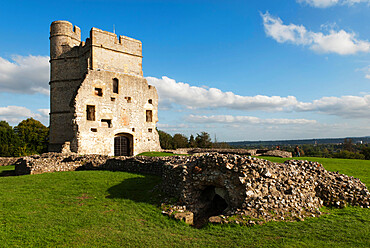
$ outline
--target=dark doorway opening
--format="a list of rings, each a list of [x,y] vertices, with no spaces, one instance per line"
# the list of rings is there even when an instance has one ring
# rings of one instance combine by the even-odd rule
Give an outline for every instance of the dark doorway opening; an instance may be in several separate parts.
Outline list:
[[[131,156],[132,154],[132,148],[131,150],[132,143],[132,139],[126,136],[118,136],[114,138],[114,155],[117,156]]]
[[[229,206],[227,193],[225,188],[220,188],[213,186],[207,186],[201,193],[199,201],[202,208],[195,217],[194,226],[200,228],[208,222],[209,217],[223,214]]]

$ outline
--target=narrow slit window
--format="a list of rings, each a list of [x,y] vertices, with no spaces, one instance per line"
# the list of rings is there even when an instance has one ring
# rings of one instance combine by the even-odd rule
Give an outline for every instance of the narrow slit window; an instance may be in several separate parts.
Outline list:
[[[95,95],[98,96],[102,97],[103,95],[103,93],[102,88],[95,88]]]
[[[114,78],[113,81],[113,93],[117,93],[118,95],[119,91],[119,82],[117,78]]]
[[[152,122],[152,110],[146,110],[146,122]]]
[[[92,133],[93,132],[97,132],[97,128],[91,128]]]
[[[113,127],[112,126],[112,120],[110,119],[102,119],[101,121],[103,125],[109,128]]]
[[[87,105],[87,110],[86,108],[87,116],[87,120],[91,121],[95,121],[95,106],[93,105]]]

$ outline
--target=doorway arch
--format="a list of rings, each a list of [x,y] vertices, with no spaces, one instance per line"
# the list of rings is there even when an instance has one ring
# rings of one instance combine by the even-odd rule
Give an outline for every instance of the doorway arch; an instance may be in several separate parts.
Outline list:
[[[114,138],[114,156],[132,156],[133,154],[133,137],[131,134],[125,133],[118,133],[120,134],[116,134]]]

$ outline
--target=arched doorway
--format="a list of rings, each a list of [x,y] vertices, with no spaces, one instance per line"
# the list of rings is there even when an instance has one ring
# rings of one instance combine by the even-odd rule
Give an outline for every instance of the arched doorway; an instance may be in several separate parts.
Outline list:
[[[133,139],[131,134],[123,133],[119,134],[117,134],[114,139],[114,156],[129,156],[133,155]]]

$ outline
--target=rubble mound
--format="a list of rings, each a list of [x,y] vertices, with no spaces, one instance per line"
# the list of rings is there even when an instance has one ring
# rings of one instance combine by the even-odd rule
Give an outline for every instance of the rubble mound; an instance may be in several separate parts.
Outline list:
[[[322,165],[316,162],[289,160],[284,163],[275,163],[262,159],[236,155],[207,154],[182,165],[183,186],[178,203],[165,211],[168,214],[191,211],[194,215],[194,221],[197,226],[205,222],[224,223],[233,222],[251,225],[273,220],[303,220],[307,217],[313,217],[321,215],[320,207],[324,206],[343,207],[347,205],[359,206],[369,208],[370,193],[366,187],[359,179],[338,173],[325,170]]]

